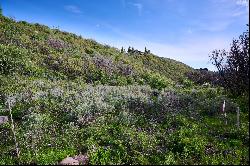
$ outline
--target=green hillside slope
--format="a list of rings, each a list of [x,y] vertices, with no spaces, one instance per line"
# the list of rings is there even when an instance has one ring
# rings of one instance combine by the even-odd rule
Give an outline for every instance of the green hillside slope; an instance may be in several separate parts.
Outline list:
[[[34,77],[50,79],[68,79],[72,80],[79,79],[86,83],[105,84],[109,85],[150,84],[151,79],[157,79],[155,80],[166,84],[172,81],[182,80],[186,72],[192,70],[190,67],[184,64],[170,59],[160,58],[152,54],[139,55],[132,53],[122,53],[116,48],[100,44],[93,40],[83,38],[74,34],[60,31],[57,29],[51,29],[47,26],[36,24],[30,24],[23,21],[18,22],[2,16],[0,18],[0,49],[2,56],[6,58],[5,60],[1,59],[1,73],[6,75],[17,74],[30,77]],[[159,79],[159,74],[161,75]]]

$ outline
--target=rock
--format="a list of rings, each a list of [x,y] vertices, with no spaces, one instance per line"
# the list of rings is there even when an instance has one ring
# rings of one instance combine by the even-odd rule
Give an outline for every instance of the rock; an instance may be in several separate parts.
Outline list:
[[[4,124],[4,123],[8,122],[8,116],[0,116],[0,124]]]
[[[68,157],[64,159],[58,164],[61,165],[79,165],[79,161],[72,158],[72,157]]]
[[[80,165],[87,165],[89,160],[88,156],[85,154],[84,155],[80,154],[74,157],[74,159],[78,161],[79,161]]]

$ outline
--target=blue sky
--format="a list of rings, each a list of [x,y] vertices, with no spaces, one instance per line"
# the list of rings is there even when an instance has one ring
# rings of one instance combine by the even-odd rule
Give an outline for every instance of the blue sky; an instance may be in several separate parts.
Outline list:
[[[86,38],[91,38],[96,40],[101,43],[109,44],[118,48],[131,46],[143,51],[145,46],[155,54],[162,57],[166,57],[181,61],[195,68],[206,67],[212,70],[216,69],[209,62],[209,55],[213,49],[217,49],[228,48],[233,38],[237,38],[242,32],[246,30],[246,25],[249,21],[249,13],[248,0],[0,0],[1,5],[5,16],[13,17],[17,20],[24,20],[34,23],[39,23],[54,27],[81,35]]]

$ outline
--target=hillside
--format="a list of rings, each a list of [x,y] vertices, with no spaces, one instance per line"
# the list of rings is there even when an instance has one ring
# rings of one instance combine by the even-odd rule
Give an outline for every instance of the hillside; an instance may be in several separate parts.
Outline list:
[[[141,85],[150,84],[150,79],[154,79],[166,85],[172,81],[182,80],[185,72],[192,70],[189,66],[171,59],[161,58],[151,54],[140,55],[132,53],[121,53],[119,49],[111,47],[107,45],[102,45],[91,39],[84,39],[80,36],[75,35],[71,33],[63,32],[56,29],[51,29],[46,26],[37,24],[30,24],[24,21],[17,22],[5,17],[1,17],[0,35],[1,53],[7,56],[11,52],[12,56],[7,58],[6,62],[2,62],[1,72],[6,75],[17,74],[24,76],[49,79],[60,79],[64,80],[69,79],[73,81],[80,78],[82,82],[88,83],[112,85],[118,85],[137,84]],[[14,60],[16,64],[11,64],[7,61],[11,61]],[[3,66],[8,64],[8,66]]]
[[[24,21],[17,21],[0,15],[0,116],[8,116],[9,121],[0,125],[0,165],[11,164],[56,164],[68,156],[83,154],[88,158],[87,164],[249,164],[249,133],[248,106],[239,99],[229,99],[222,87],[196,85],[184,75],[194,69],[180,62],[166,58],[161,58],[151,53],[122,52],[118,49],[107,45],[103,45],[91,39],[85,39],[74,34],[50,28],[44,25],[28,23]],[[236,110],[238,106],[241,111],[240,127],[236,127]],[[19,151],[18,156],[12,128],[11,115],[13,117],[16,140]],[[221,106],[225,100],[227,117],[220,112]]]

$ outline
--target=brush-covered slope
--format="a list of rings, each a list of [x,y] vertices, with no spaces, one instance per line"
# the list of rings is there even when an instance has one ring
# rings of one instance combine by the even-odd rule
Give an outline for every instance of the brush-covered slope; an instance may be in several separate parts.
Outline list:
[[[65,32],[37,24],[30,24],[26,22],[18,22],[0,15],[0,116],[8,116],[9,121],[5,123],[0,122],[0,165],[27,164],[57,164],[66,157],[78,155],[82,153],[88,164],[107,164],[111,165],[124,164],[164,165],[177,164],[203,165],[218,164],[249,164],[249,131],[248,106],[242,102],[228,98],[222,88],[207,86],[198,86],[184,77],[184,73],[193,70],[186,65],[170,59],[161,58],[149,53],[145,54],[138,53],[122,53],[115,48]],[[239,128],[236,124],[236,117],[235,110],[239,106],[241,111]],[[226,102],[227,117],[220,113],[222,101]],[[183,85],[176,86],[177,82]],[[13,123],[9,117],[13,118]],[[16,137],[15,141],[13,131]]]
[[[18,22],[0,15],[0,41],[1,65],[0,70],[1,74],[7,76],[15,74],[27,77],[32,77],[59,80],[69,80],[74,81],[79,79],[83,82],[88,83],[112,85],[147,84],[155,88],[160,88],[165,87],[173,81],[179,81],[183,80],[184,74],[192,69],[188,66],[174,60],[158,57],[152,54],[139,55],[135,53],[122,53],[116,48],[100,44],[95,41],[90,39],[86,39],[71,33],[61,31],[57,29],[51,29],[46,26],[38,24],[30,24],[24,21]]]

